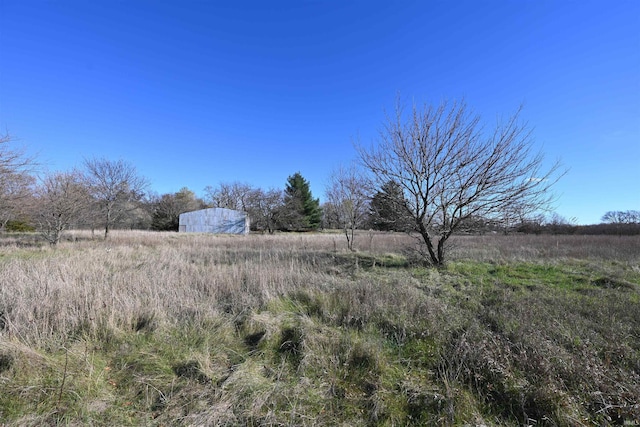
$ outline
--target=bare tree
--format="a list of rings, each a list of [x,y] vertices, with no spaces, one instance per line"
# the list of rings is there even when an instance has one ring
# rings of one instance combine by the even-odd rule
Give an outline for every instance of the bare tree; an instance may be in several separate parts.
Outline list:
[[[322,220],[322,229],[333,229],[337,230],[343,228],[339,220],[339,215],[337,212],[337,208],[330,202],[326,201],[321,206],[323,215]]]
[[[609,211],[605,213],[601,219],[603,223],[611,224],[611,228],[619,235],[628,234],[632,234],[637,224],[640,224],[640,211],[634,210],[629,210],[625,211]]]
[[[270,235],[274,232],[279,222],[280,211],[283,204],[283,190],[275,189],[264,190],[260,189],[254,189],[248,195],[246,200],[247,204],[247,211],[251,219],[251,224],[256,230],[267,231]]]
[[[103,218],[105,230],[105,239],[108,238],[109,230],[129,213],[135,211],[143,197],[148,184],[146,179],[138,175],[134,166],[122,160],[114,161],[103,159],[89,159],[84,162],[86,170],[85,179],[88,187]]]
[[[75,172],[55,173],[46,176],[36,188],[35,193],[35,208],[34,217],[40,232],[50,244],[54,245],[58,244],[64,230],[68,229],[73,223],[79,221],[89,205],[91,199],[80,173]]]
[[[217,187],[209,186],[205,187],[205,202],[210,206],[238,210],[243,211],[248,213],[251,219],[251,228],[257,230],[267,230],[270,234],[274,232],[282,214],[283,194],[282,190],[274,189],[265,190],[253,187],[249,184],[235,181],[237,182],[221,182]]]
[[[601,220],[605,223],[616,224],[629,224],[640,223],[640,211],[632,210],[626,211],[609,211],[604,214]]]
[[[326,197],[331,206],[337,221],[344,232],[347,242],[348,250],[354,251],[354,246],[355,230],[364,224],[367,214],[367,210],[370,198],[370,194],[367,190],[368,186],[367,181],[361,171],[358,171],[356,167],[352,165],[348,167],[340,167],[332,172],[326,191]]]
[[[577,218],[573,217],[567,218],[553,211],[548,217],[545,222],[545,228],[553,234],[573,234],[575,231],[577,222]]]
[[[238,182],[221,182],[218,187],[207,186],[205,189],[205,198],[207,203],[214,207],[219,207],[243,211],[247,211],[249,196],[254,189],[249,184]]]
[[[540,226],[545,222],[545,215],[540,212],[532,212],[530,209],[525,199],[522,204],[517,200],[505,207],[497,221],[492,221],[491,225],[502,230],[505,235],[520,228],[524,224],[531,224],[537,221]]]
[[[521,209],[531,212],[548,206],[552,199],[548,191],[558,178],[559,163],[555,163],[547,170],[543,170],[543,154],[532,152],[531,130],[519,121],[520,109],[505,121],[499,120],[494,128],[487,132],[481,124],[480,117],[469,110],[464,102],[441,103],[438,107],[426,106],[419,108],[415,104],[407,116],[398,101],[393,117],[389,115],[380,133],[378,144],[370,147],[356,146],[360,159],[381,185],[392,180],[401,185],[407,198],[406,208],[413,218],[424,252],[425,259],[435,266],[442,266],[445,261],[447,239],[468,219],[474,217],[496,220],[515,202]]]
[[[25,155],[24,150],[19,148],[12,148],[10,144],[14,141],[11,135],[7,133],[0,135],[0,229],[4,228],[7,222],[21,213],[22,203],[30,198],[32,194],[31,189],[34,179],[31,173],[35,165],[33,159]]]

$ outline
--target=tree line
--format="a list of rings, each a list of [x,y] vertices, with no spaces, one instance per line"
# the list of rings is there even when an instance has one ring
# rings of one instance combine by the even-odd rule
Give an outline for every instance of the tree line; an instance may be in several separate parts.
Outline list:
[[[600,223],[587,225],[578,225],[575,220],[565,218],[556,214],[547,216],[541,215],[535,216],[515,226],[513,231],[530,234],[557,234],[590,235],[640,235],[640,211],[634,210],[628,210],[626,211],[608,211],[601,218]]]
[[[276,231],[309,231],[318,230],[322,225],[322,211],[319,200],[312,195],[308,181],[302,176],[299,171],[288,177],[285,189],[264,189],[240,182],[223,182],[216,186],[207,186],[204,190],[204,198],[197,198],[194,192],[185,187],[177,193],[151,197],[151,214],[152,218],[151,229],[163,231],[178,231],[179,214],[186,212],[211,207],[232,209],[246,212],[250,215],[251,230],[272,233]]]
[[[180,213],[211,207],[229,208],[247,212],[251,219],[252,229],[272,233],[277,230],[286,231],[307,231],[319,229],[322,225],[322,211],[319,200],[313,197],[307,180],[298,172],[288,177],[285,190],[273,189],[265,190],[237,182],[220,184],[216,187],[205,187],[205,198],[199,198],[190,188],[184,187],[175,193],[158,194],[150,190],[150,182],[138,173],[133,165],[123,160],[111,160],[102,158],[86,159],[80,168],[64,172],[51,172],[37,176],[35,162],[10,146],[11,137],[5,134],[0,140],[0,228],[5,231],[37,231],[52,245],[58,244],[65,230],[73,228],[99,230],[107,240],[113,228],[142,229],[161,231],[178,231]]]
[[[252,230],[271,233],[278,231],[309,231],[327,228],[343,230],[349,249],[355,250],[356,229],[408,232],[415,237],[424,260],[435,266],[444,265],[448,240],[454,233],[485,232],[576,232],[583,229],[557,215],[543,216],[543,212],[550,211],[553,200],[552,187],[564,173],[559,163],[546,164],[542,153],[533,151],[531,128],[520,119],[520,110],[490,126],[463,101],[443,102],[437,105],[412,105],[408,109],[399,99],[392,114],[388,114],[380,129],[378,138],[370,145],[354,142],[358,156],[351,164],[336,167],[327,179],[324,205],[312,195],[308,181],[298,171],[288,177],[284,189],[264,189],[240,182],[225,182],[206,187],[202,199],[186,186],[176,193],[158,194],[149,190],[150,182],[138,174],[134,166],[122,160],[88,159],[77,170],[44,174],[36,179],[34,162],[12,146],[10,135],[0,136],[0,226],[5,230],[36,229],[51,243],[56,245],[65,229],[77,227],[103,231],[106,239],[113,228],[138,228],[156,230],[177,230],[180,213],[210,207],[219,207],[241,210],[249,213]],[[638,211],[613,211],[605,214],[598,232],[613,230],[619,234],[633,232],[640,222]]]

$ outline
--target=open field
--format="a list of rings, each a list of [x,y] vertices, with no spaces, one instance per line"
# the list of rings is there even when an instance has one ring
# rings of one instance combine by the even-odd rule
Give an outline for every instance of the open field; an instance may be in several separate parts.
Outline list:
[[[356,240],[357,253],[346,252],[344,237],[338,233],[234,236],[223,236],[115,231],[107,243],[80,232],[54,250],[28,235],[0,237],[0,425],[211,425],[234,426],[329,425],[357,426],[384,425],[525,425],[576,426],[640,424],[640,236],[461,236],[454,239],[451,262],[440,270],[423,268],[409,249],[411,238],[402,234],[360,234]]]

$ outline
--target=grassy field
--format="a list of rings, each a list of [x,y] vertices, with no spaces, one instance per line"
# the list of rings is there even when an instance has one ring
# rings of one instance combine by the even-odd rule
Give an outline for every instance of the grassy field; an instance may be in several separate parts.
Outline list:
[[[407,235],[362,233],[356,240],[357,253],[347,252],[341,234],[252,235],[245,237],[115,231],[108,242],[77,232],[55,250],[24,234],[0,238],[0,425],[301,426],[547,425],[552,426],[639,425],[640,412],[640,237],[574,236],[463,236],[454,238],[450,264],[441,270],[422,267],[410,249],[411,239]]]

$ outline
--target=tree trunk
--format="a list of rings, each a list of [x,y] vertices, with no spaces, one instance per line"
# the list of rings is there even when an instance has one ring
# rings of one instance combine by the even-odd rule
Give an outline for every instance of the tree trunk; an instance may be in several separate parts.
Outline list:
[[[418,222],[418,227],[419,231],[428,250],[430,258],[430,263],[435,266],[438,267],[442,265],[442,260],[438,256],[434,250],[434,247],[430,236],[422,221]]]
[[[105,235],[104,239],[107,240],[109,232],[110,225],[111,219],[111,211],[108,207],[107,209],[105,227]]]
[[[439,259],[438,267],[440,267],[444,266],[445,252],[445,250],[444,245],[447,238],[448,237],[442,236],[441,236],[437,246],[438,254],[438,261]]]

